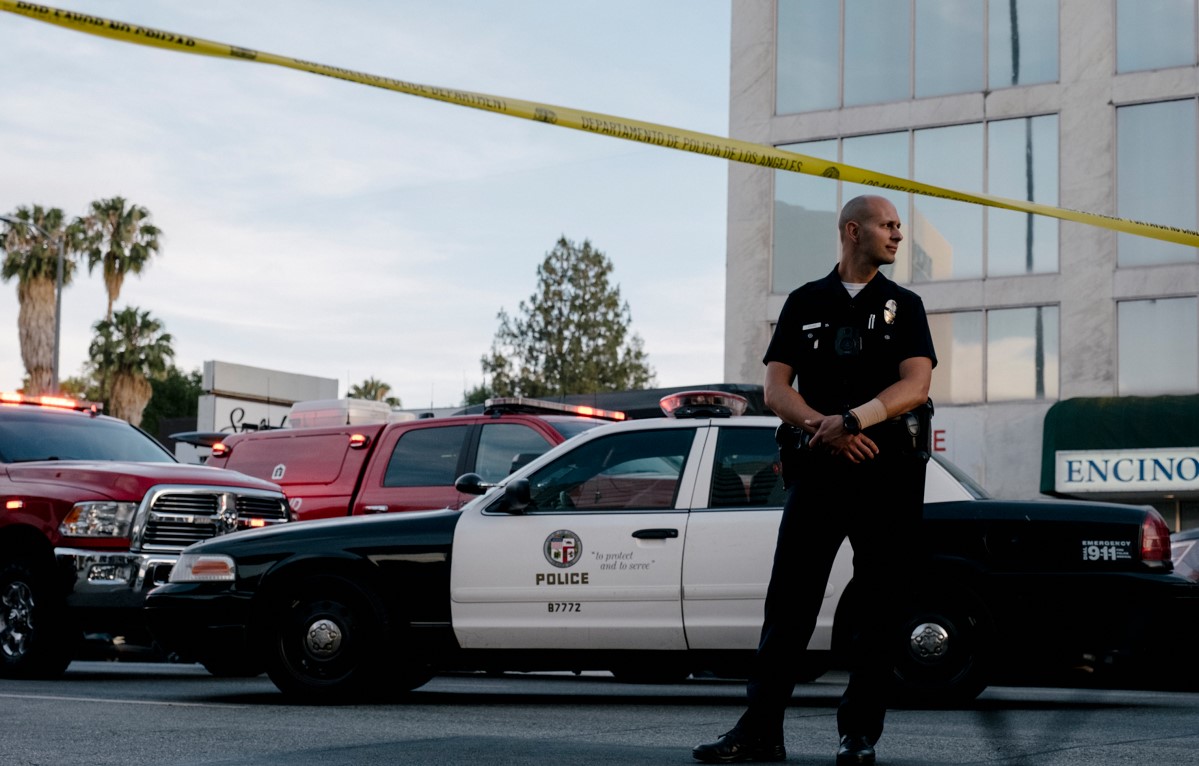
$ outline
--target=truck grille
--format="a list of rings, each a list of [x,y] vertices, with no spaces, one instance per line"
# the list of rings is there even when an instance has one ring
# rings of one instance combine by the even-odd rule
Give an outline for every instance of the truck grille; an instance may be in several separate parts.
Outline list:
[[[133,548],[145,551],[177,551],[191,544],[230,532],[288,521],[287,502],[281,495],[244,489],[179,487],[158,488],[148,494],[138,513],[139,519],[135,526]]]

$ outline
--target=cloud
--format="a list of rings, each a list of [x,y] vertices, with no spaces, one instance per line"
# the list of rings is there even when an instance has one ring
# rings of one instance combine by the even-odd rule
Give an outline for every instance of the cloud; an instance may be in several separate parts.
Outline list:
[[[406,401],[451,405],[482,378],[478,359],[489,347],[501,306],[511,312],[534,291],[536,266],[560,235],[590,240],[613,259],[621,288],[663,386],[722,380],[725,163],[524,121],[273,67],[178,54],[94,38],[0,13],[0,63],[8,74],[0,120],[0,212],[37,201],[80,215],[91,200],[118,195],[149,208],[163,232],[163,251],[142,276],[127,279],[119,303],[151,310],[176,338],[177,362],[187,370],[213,359],[336,378],[344,389],[370,375],[386,381]],[[350,2],[332,6],[313,2],[166,4],[61,0],[54,5],[410,81],[572,106],[717,133],[727,126],[728,3],[682,0],[658,3],[515,1],[488,13],[472,2]],[[77,372],[105,303],[103,286],[84,272],[64,294],[62,367],[64,376]],[[17,387],[23,372],[17,347],[15,287],[0,284],[0,390]]]

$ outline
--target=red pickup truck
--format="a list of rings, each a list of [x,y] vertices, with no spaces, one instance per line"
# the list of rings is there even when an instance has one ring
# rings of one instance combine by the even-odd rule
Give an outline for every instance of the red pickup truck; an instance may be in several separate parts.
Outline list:
[[[227,470],[180,464],[159,443],[127,422],[99,414],[96,409],[61,397],[35,397],[0,392],[0,664],[0,677],[54,676],[62,672],[74,656],[83,633],[121,635],[129,645],[151,645],[142,610],[145,593],[166,581],[180,551],[188,545],[223,533],[289,521],[286,499],[276,485]]]
[[[442,508],[457,508],[474,497],[455,490],[455,478],[467,473],[477,473],[487,482],[495,482],[565,439],[608,421],[624,419],[623,413],[521,398],[490,399],[484,413],[367,424],[284,428],[234,434],[215,445],[206,465],[231,469],[279,484],[286,492],[295,520]]]

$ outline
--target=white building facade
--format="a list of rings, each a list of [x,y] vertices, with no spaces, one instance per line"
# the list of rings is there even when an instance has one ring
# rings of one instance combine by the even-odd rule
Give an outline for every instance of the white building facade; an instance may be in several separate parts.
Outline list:
[[[725,381],[758,383],[763,377],[762,355],[788,292],[829,272],[838,257],[835,219],[842,202],[861,193],[881,193],[895,203],[905,224],[905,243],[889,276],[921,294],[928,311],[940,362],[934,374],[936,447],[1000,498],[1031,498],[1045,492],[1154,503],[1173,527],[1199,526],[1199,477],[1190,477],[1199,446],[1199,260],[1197,249],[1050,218],[848,184],[831,179],[737,164],[730,166],[726,306]],[[1196,230],[1199,222],[1199,0],[733,0],[732,9],[730,136],[920,182]],[[1129,472],[1109,470],[1121,450],[1182,450],[1148,462],[1151,482],[1125,481]],[[1086,486],[1060,484],[1060,465],[1067,477],[1098,477]],[[1124,427],[1130,414],[1169,421]]]

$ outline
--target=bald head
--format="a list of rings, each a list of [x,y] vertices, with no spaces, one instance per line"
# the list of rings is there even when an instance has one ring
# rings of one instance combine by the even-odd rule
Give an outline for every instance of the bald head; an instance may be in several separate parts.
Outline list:
[[[880,203],[886,206],[891,206],[890,201],[883,197],[876,195],[861,195],[850,200],[843,206],[838,221],[838,230],[844,233],[845,225],[851,221],[861,223],[873,215]]]
[[[903,236],[898,212],[894,205],[885,197],[874,195],[863,195],[849,200],[844,206],[839,217],[839,230],[841,255],[838,267],[844,281],[853,282],[869,282],[881,267],[895,262]]]

